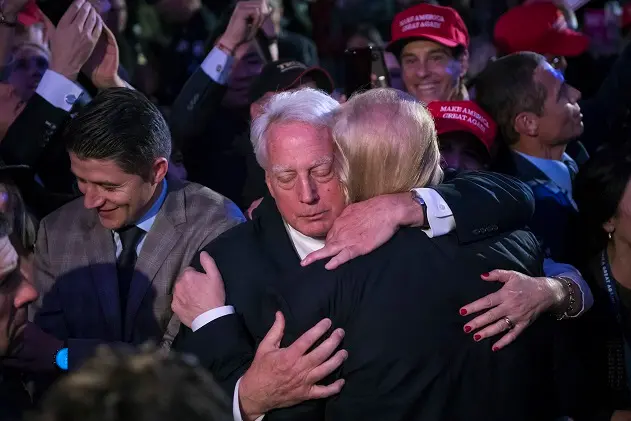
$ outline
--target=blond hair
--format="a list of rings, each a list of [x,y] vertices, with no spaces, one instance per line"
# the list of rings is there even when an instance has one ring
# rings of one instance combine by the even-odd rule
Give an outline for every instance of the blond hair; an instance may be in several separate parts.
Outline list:
[[[440,154],[437,141],[437,135],[432,117],[425,107],[410,95],[393,89],[374,89],[354,96],[336,112],[332,135],[339,152],[338,172],[345,189],[349,202],[358,202],[383,194],[406,192],[416,187],[422,187],[434,185],[440,182],[443,174],[440,165]]]

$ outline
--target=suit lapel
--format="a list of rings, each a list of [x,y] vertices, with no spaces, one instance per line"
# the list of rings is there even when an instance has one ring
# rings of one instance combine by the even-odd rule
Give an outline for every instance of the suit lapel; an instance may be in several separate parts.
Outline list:
[[[263,243],[263,248],[271,259],[279,273],[290,273],[300,268],[300,259],[292,243],[281,216],[272,197],[266,196],[259,206],[259,210],[261,238]]]
[[[89,227],[84,234],[84,243],[94,286],[97,292],[103,313],[108,326],[112,334],[112,338],[118,340],[122,340],[121,323],[121,313],[117,277],[115,248],[112,233],[100,225],[97,220],[92,220]]]
[[[518,154],[513,152],[513,155],[518,178],[527,183],[532,189],[533,185],[541,186],[548,190],[553,195],[563,201],[564,205],[572,208],[577,212],[577,207],[574,201],[568,197],[564,189],[528,160]]]
[[[183,185],[169,179],[168,186],[169,190],[164,203],[157,215],[153,225],[147,234],[136,263],[136,269],[132,278],[125,317],[125,339],[130,341],[133,330],[134,322],[142,301],[150,287],[154,287],[158,296],[167,294],[172,280],[165,277],[156,277],[162,265],[167,259],[171,251],[183,233],[176,227],[186,221],[185,204]]]

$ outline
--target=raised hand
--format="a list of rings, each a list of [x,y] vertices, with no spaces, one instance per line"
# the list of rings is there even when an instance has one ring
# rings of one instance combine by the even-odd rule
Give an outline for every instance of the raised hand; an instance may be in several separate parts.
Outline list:
[[[106,25],[103,25],[103,31],[92,53],[81,70],[87,75],[98,89],[104,89],[112,87],[125,87],[126,85],[118,75],[119,61],[119,49],[114,35]]]
[[[226,30],[220,38],[219,43],[233,52],[240,46],[252,40],[270,13],[266,0],[249,0],[247,1],[240,1],[237,3]]]
[[[98,13],[90,3],[84,0],[75,0],[60,20],[50,40],[52,57],[50,69],[62,75],[71,80],[76,80],[77,75],[92,53],[102,32],[103,26],[102,20]]]

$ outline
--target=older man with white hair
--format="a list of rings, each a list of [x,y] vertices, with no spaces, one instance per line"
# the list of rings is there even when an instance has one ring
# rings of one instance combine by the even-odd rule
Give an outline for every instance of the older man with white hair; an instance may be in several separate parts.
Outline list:
[[[460,243],[474,242],[526,224],[532,212],[530,191],[514,180],[493,174],[471,173],[452,179],[451,183],[394,194],[386,194],[349,206],[340,179],[342,161],[331,137],[331,128],[340,104],[321,92],[308,88],[276,95],[265,106],[263,113],[252,123],[251,136],[257,159],[264,169],[270,194],[257,209],[254,220],[230,230],[207,246],[197,262],[181,276],[174,293],[173,308],[188,329],[183,329],[174,346],[178,351],[194,353],[228,391],[234,390],[235,419],[252,417],[307,400],[327,397],[339,392],[343,384],[342,378],[327,387],[316,384],[340,366],[348,355],[344,350],[335,352],[345,333],[337,329],[325,341],[320,340],[332,325],[330,320],[323,320],[288,348],[279,348],[282,335],[282,316],[266,338],[269,327],[260,317],[260,300],[267,289],[301,281],[296,277],[310,252],[325,250],[315,258],[336,255],[326,268],[331,268],[358,255],[368,253],[384,244],[403,226],[419,226],[429,237],[445,234],[455,228]],[[568,294],[561,283],[537,282],[527,277],[505,286],[505,295],[495,295],[514,324],[564,302]],[[494,323],[483,333],[489,337],[506,329],[506,322],[494,318],[483,325]],[[517,294],[529,302],[527,315],[513,312],[524,303],[506,297],[515,297],[514,287],[527,294]],[[375,154],[371,165],[397,158],[384,154]],[[261,342],[255,364],[248,368],[254,354],[254,344]],[[361,171],[371,172],[369,165]]]

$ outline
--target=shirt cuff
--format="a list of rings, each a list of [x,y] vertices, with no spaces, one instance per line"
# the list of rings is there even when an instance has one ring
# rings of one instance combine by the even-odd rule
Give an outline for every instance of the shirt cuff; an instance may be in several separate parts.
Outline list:
[[[73,82],[62,75],[50,69],[46,70],[35,92],[52,105],[69,112],[83,92],[81,88]]]
[[[555,276],[567,278],[576,284],[581,292],[582,302],[582,307],[578,314],[571,316],[573,318],[581,315],[593,306],[593,296],[591,290],[579,271],[571,265],[556,262],[551,259],[544,259],[544,272],[546,276]]]
[[[455,229],[456,225],[452,210],[438,192],[432,189],[426,188],[418,188],[412,190],[421,197],[425,203],[427,208],[427,214],[425,217],[430,228],[422,230],[431,238],[446,235]]]
[[[206,325],[221,317],[235,313],[234,306],[223,306],[208,311],[196,317],[193,321],[191,325],[191,330],[194,332]]]
[[[241,379],[240,377],[236,384],[233,396],[233,417],[234,421],[243,421],[243,419],[241,413],[239,397],[239,387]],[[254,420],[256,421],[262,421],[265,415],[264,415]]]
[[[227,82],[231,72],[232,67],[234,63],[234,58],[230,56],[219,48],[214,47],[201,64],[202,71],[206,74],[215,82],[221,85],[225,85]]]

